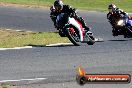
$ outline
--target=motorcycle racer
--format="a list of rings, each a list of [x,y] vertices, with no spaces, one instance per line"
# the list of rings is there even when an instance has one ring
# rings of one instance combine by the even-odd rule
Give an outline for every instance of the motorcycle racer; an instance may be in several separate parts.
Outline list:
[[[108,7],[109,13],[107,14],[107,18],[109,21],[113,28],[112,33],[113,31],[113,36],[118,36],[118,29],[116,27],[115,21],[119,20],[120,18],[127,19],[128,19],[128,14],[122,10],[116,7],[116,5],[112,4],[111,3]]]
[[[53,3],[55,4],[49,9],[51,10],[50,17],[54,23],[55,28],[59,29],[57,27],[56,20],[57,16],[61,13],[66,13],[70,16],[74,18],[80,22],[81,23],[82,23],[83,28],[88,31],[89,31],[90,28],[86,26],[86,22],[85,24],[84,19],[76,14],[75,9],[71,8],[71,6],[67,5],[63,5],[63,2],[61,0],[57,0]]]

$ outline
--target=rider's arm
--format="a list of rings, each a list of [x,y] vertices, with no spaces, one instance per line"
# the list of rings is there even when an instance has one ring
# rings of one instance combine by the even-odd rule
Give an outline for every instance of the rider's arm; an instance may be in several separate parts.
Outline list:
[[[55,7],[53,6],[51,6],[50,9],[51,12],[55,12]]]
[[[107,19],[109,20],[110,16],[109,12],[107,15]]]
[[[121,14],[125,17],[123,18],[128,18],[128,13],[127,13],[122,10],[118,8],[117,10],[119,14]]]
[[[110,24],[114,27],[113,21],[110,13],[108,13],[107,16],[107,18]]]
[[[50,17],[53,22],[54,22],[54,26],[56,27],[56,23],[57,13],[56,14],[55,9],[53,5],[50,9],[51,13],[50,11]]]
[[[54,6],[51,6],[50,9],[51,13],[50,11],[50,17],[52,18],[56,17],[55,10]]]
[[[107,17],[108,21],[111,22],[112,21],[111,16],[110,12],[109,14],[108,12]]]

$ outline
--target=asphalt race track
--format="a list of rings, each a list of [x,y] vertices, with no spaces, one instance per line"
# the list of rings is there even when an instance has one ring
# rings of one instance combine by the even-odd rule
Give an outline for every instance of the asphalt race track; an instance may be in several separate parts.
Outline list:
[[[76,46],[68,45],[64,46],[40,47],[34,47],[31,49],[12,50],[8,50],[0,51],[0,82],[8,81],[6,83],[19,85],[23,88],[82,88],[118,88],[131,88],[132,84],[87,84],[83,86],[78,85],[75,80],[76,72],[76,68],[80,65],[86,69],[87,73],[109,73],[107,74],[114,73],[124,73],[132,75],[132,39],[130,38],[124,39],[123,36],[113,37],[111,32],[112,28],[111,27],[108,23],[106,17],[106,13],[97,12],[93,12],[79,11],[79,14],[85,18],[87,24],[91,26],[93,30],[92,29],[93,32],[97,38],[103,38],[104,42],[97,42],[93,45],[89,47],[86,43],[81,46]],[[34,9],[28,8],[30,9],[22,8],[16,8],[0,7],[0,25],[1,27],[21,29],[21,30],[40,31],[54,31],[53,25],[50,20],[49,17],[49,11],[44,9]],[[32,79],[36,79],[34,78],[39,78],[43,80],[29,80]],[[13,80],[17,80],[18,81],[13,81]]]

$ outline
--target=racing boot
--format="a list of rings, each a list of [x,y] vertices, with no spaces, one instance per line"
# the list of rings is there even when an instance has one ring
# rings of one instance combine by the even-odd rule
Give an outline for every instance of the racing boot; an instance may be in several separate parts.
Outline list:
[[[88,36],[89,37],[91,38],[94,39],[93,34],[90,30],[92,28],[90,28],[86,26],[84,29],[85,31],[85,36],[84,41],[86,42],[90,41],[89,40]]]

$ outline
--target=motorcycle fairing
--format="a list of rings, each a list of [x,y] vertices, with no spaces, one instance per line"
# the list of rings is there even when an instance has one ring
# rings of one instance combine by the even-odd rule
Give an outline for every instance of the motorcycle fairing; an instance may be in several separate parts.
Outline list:
[[[132,26],[132,20],[128,20],[127,23],[128,24],[131,26]]]
[[[73,25],[79,30],[80,38],[81,42],[84,41],[84,30],[81,26],[81,24],[80,24],[73,18],[69,17],[69,22],[68,23]]]

